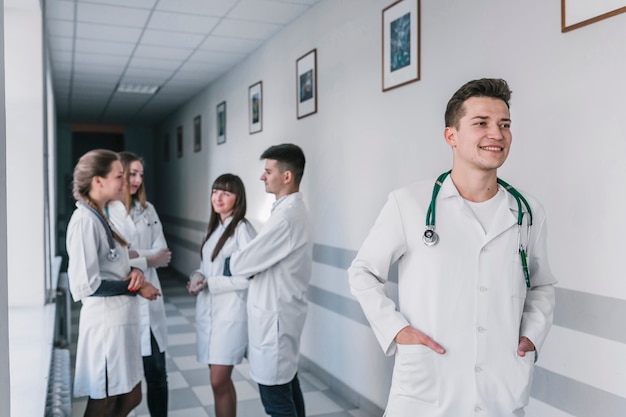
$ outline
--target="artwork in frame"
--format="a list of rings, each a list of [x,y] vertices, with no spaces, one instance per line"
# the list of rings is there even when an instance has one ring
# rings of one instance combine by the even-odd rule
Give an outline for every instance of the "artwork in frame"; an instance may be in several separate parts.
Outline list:
[[[182,158],[183,154],[183,129],[182,125],[177,127],[177,156],[178,158]]]
[[[249,133],[251,134],[256,133],[262,131],[263,108],[262,95],[262,80],[249,87],[248,101],[249,103]]]
[[[399,0],[382,10],[382,88],[383,92],[420,80],[420,0]]]
[[[600,1],[578,0],[561,0],[561,30],[563,33],[586,26],[591,24],[608,18],[626,12],[626,0],[606,0]]]
[[[216,112],[217,139],[217,145],[225,143],[226,139],[226,102],[224,101],[217,105]]]
[[[197,152],[201,151],[202,146],[201,133],[201,115],[197,115],[194,119],[194,152]]]
[[[296,62],[296,70],[297,118],[299,119],[308,116],[317,112],[317,66],[316,59],[318,50],[314,49],[300,57]]]
[[[169,162],[170,156],[170,137],[168,132],[164,136],[164,146],[163,150],[164,162]]]

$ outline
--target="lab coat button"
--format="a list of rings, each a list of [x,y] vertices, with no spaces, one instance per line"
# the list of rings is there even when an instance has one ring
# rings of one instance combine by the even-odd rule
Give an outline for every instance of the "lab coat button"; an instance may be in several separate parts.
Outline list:
[[[487,292],[488,290],[488,288],[483,286],[482,286],[479,288],[480,292]]]
[[[481,412],[482,410],[483,409],[479,406],[475,406],[475,412]]]
[[[478,373],[482,372],[483,370],[484,369],[478,366],[475,367],[475,372]]]
[[[487,329],[481,326],[479,326],[477,330],[479,331],[477,332],[484,333]]]

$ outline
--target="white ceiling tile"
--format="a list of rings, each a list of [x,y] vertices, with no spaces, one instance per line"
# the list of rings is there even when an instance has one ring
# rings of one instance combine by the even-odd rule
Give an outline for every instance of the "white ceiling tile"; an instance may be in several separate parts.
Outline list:
[[[247,39],[224,37],[211,35],[200,45],[200,49],[229,52],[234,52],[244,54],[246,55],[260,46],[263,41],[256,39]]]
[[[141,35],[142,33],[142,29],[136,28],[99,24],[80,22],[78,22],[76,28],[76,37],[79,39],[104,40],[113,42],[136,43]]]
[[[125,67],[128,60],[127,56],[119,55],[93,54],[92,53],[76,53],[74,60],[74,64],[79,68],[86,66],[91,66],[84,69],[87,71],[92,70],[96,71],[101,68],[106,71],[121,71]]]
[[[212,33],[218,36],[238,38],[255,39],[265,40],[269,38],[281,29],[283,26],[272,23],[256,22],[231,19],[223,19],[217,26]]]
[[[70,53],[73,49],[74,43],[74,39],[71,37],[58,37],[54,36],[48,38],[49,44],[52,51],[56,55],[56,51]]]
[[[156,69],[173,71],[177,69],[181,65],[181,61],[172,59],[168,57],[160,58],[151,58],[134,56],[131,60],[128,66],[128,69]]]
[[[189,58],[188,62],[195,63],[227,64],[233,64],[241,60],[246,54],[235,53],[231,52],[221,52],[209,50],[198,50]]]
[[[228,15],[229,18],[274,23],[284,25],[290,22],[307,10],[309,6],[298,4],[286,3],[263,0],[242,0]]]
[[[124,74],[122,78],[121,82],[125,84],[138,84],[161,85],[168,79],[172,76],[172,72],[151,71],[144,69],[139,70],[127,70]]]
[[[65,20],[49,19],[46,21],[47,25],[47,32],[49,36],[70,37],[74,37],[74,22],[70,20]]]
[[[75,47],[76,52],[81,52],[95,54],[117,55],[128,56],[133,50],[135,45],[131,43],[113,42],[99,40],[77,39],[76,38]]]
[[[74,9],[75,3],[71,0],[45,0],[45,13],[47,19],[67,19],[69,20],[74,18]]]
[[[181,32],[207,34],[215,27],[219,21],[219,19],[215,17],[176,13],[168,12],[154,12],[151,17],[147,27],[149,29],[156,29]]]
[[[168,57],[171,59],[185,60],[193,51],[192,49],[174,48],[157,46],[139,45],[136,50],[134,55],[138,57],[156,58],[163,57]]]
[[[193,14],[197,14],[220,17],[224,16],[239,0],[160,0],[157,5],[156,10]]]
[[[126,7],[115,7],[107,5],[79,2],[77,10],[77,21],[94,23],[111,24],[122,26],[143,28],[150,14],[150,10]]]
[[[140,8],[148,9],[152,9],[158,0],[76,0],[80,3],[85,2],[100,4],[105,5],[122,6]]]
[[[141,45],[180,47],[184,48],[195,49],[204,39],[205,35],[201,34],[173,32],[162,30],[146,30],[141,39]]]

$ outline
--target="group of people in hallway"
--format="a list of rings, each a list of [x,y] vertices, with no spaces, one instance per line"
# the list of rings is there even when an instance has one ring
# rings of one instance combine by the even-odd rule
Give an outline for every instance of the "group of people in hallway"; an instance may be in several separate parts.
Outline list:
[[[477,79],[462,85],[449,100],[445,113],[444,139],[452,151],[452,168],[432,182],[420,182],[392,192],[347,272],[349,284],[386,355],[396,357],[385,416],[522,416],[529,399],[534,363],[551,326],[554,307],[554,280],[547,258],[547,233],[544,209],[538,201],[498,178],[497,171],[507,158],[512,144],[509,85],[502,79]],[[250,377],[257,383],[265,412],[272,417],[305,417],[305,404],[298,378],[300,340],[307,313],[306,293],[312,274],[312,232],[300,186],[306,164],[303,150],[295,144],[269,146],[260,157],[266,162],[261,177],[267,193],[275,195],[271,216],[258,233],[246,218],[247,203],[244,184],[237,175],[226,173],[215,179],[211,188],[211,214],[200,250],[201,264],[190,273],[187,289],[196,299],[197,360],[208,365],[217,417],[236,416],[236,390],[231,378],[233,367],[248,358]],[[151,416],[167,415],[167,377],[165,365],[167,338],[164,309],[156,268],[168,265],[171,258],[157,213],[145,197],[142,160],[134,154],[95,150],[80,158],[74,172],[74,195],[78,204],[68,227],[69,280],[73,299],[82,301],[76,362],[74,396],[89,396],[85,416],[125,416],[140,402],[142,374],[148,385],[148,406]],[[391,265],[398,263],[398,299],[389,296],[386,289]]]

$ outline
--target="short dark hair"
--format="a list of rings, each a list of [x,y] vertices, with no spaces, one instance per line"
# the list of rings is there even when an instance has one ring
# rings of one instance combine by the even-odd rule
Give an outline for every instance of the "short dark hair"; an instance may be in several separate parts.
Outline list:
[[[446,127],[453,127],[458,128],[459,120],[463,117],[464,113],[463,105],[466,100],[472,97],[489,97],[502,100],[509,109],[509,101],[512,93],[506,81],[502,79],[496,79],[484,78],[467,82],[454,93],[447,105],[445,115],[445,123]]]
[[[305,156],[301,148],[294,144],[279,144],[270,147],[263,152],[260,159],[267,159],[276,160],[279,168],[280,172],[291,171],[294,177],[294,182],[296,186],[299,186],[304,173],[305,163]]]

